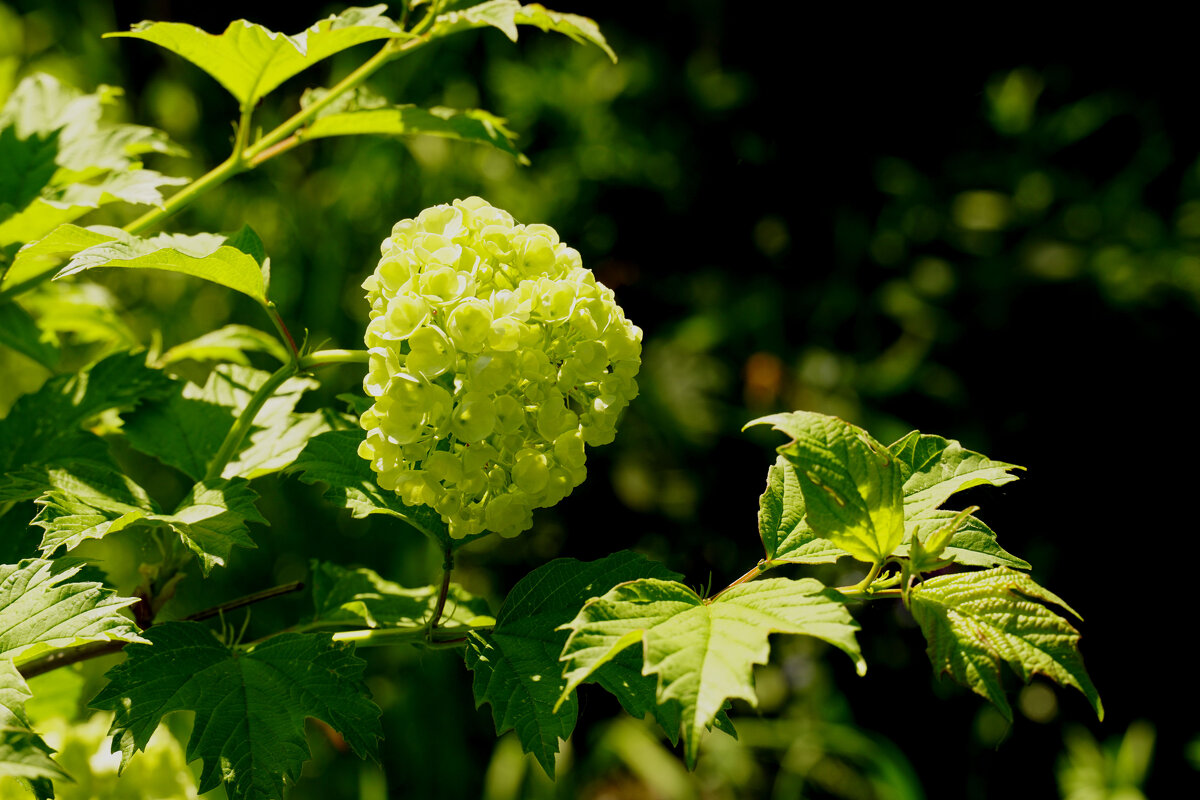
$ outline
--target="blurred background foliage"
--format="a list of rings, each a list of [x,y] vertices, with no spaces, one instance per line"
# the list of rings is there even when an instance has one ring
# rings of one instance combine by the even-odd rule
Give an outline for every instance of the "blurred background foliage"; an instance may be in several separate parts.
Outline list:
[[[589,455],[590,480],[518,540],[475,544],[462,552],[459,580],[497,603],[522,574],[556,555],[590,559],[624,547],[644,551],[701,584],[725,585],[759,557],[754,513],[775,440],[738,431],[753,416],[800,407],[845,416],[888,441],[916,427],[1030,468],[1019,484],[973,496],[1006,548],[1035,564],[1034,575],[1085,614],[1083,651],[1110,716],[1097,725],[1081,697],[1038,682],[1016,691],[1018,716],[1011,729],[990,706],[932,677],[919,632],[901,608],[863,608],[865,680],[810,641],[785,641],[758,675],[760,710],[735,709],[740,740],[710,735],[697,773],[689,775],[652,728],[622,716],[611,697],[584,689],[581,721],[552,786],[510,735],[495,742],[489,713],[473,709],[467,673],[455,653],[384,649],[368,652],[370,688],[385,712],[384,770],[358,764],[333,732],[312,727],[313,759],[291,797],[663,798],[1042,798],[1130,800],[1197,785],[1196,692],[1174,656],[1188,562],[1176,557],[1195,534],[1189,456],[1200,288],[1200,123],[1191,104],[1194,68],[1165,43],[1158,58],[1131,63],[1028,41],[1022,54],[965,40],[952,44],[903,28],[823,43],[799,12],[768,17],[720,0],[669,0],[652,5],[569,2],[559,8],[595,17],[621,59],[613,66],[596,50],[530,31],[514,46],[493,30],[458,36],[381,71],[370,85],[394,102],[485,108],[506,117],[532,167],[492,150],[439,139],[345,139],[308,144],[207,196],[168,225],[181,233],[254,227],[272,257],[272,294],[291,327],[331,346],[356,347],[367,314],[360,287],[393,223],[429,205],[477,193],[526,222],[546,221],[576,248],[646,334],[641,396],[626,415],[617,442]],[[287,4],[7,0],[0,8],[0,97],[23,75],[44,70],[89,91],[102,82],[125,87],[124,117],[164,129],[191,154],[151,164],[160,171],[197,177],[228,154],[236,103],[199,70],[144,43],[99,38],[144,18],[190,22],[215,32],[240,16],[292,34],[335,7],[309,2]],[[354,521],[323,504],[315,488],[270,478],[257,486],[272,527],[255,530],[259,547],[209,579],[188,578],[167,613],[182,616],[219,598],[306,576],[309,557],[367,566],[410,586],[429,582],[441,561],[417,535],[388,520]],[[270,329],[255,307],[217,286],[116,270],[87,283],[54,284],[27,300],[43,320],[56,313],[74,343],[134,342],[163,350],[231,321]],[[113,781],[114,761],[96,753],[105,722],[79,710],[108,664],[92,663],[34,681],[37,716],[69,769],[89,777],[63,797],[191,797],[179,742],[162,735],[126,784]],[[303,90],[352,69],[369,45],[291,80],[257,111],[264,128],[292,113]],[[47,377],[34,363],[0,347],[0,408]],[[139,545],[113,537],[94,548],[115,585],[136,583]],[[255,607],[249,635],[285,627],[305,611],[303,595]],[[166,503],[187,489],[179,477],[127,455]],[[347,368],[308,400],[313,407],[357,386]],[[848,563],[817,571],[827,582],[857,579]],[[29,537],[5,516],[5,553]],[[124,223],[110,205],[85,221]],[[78,314],[81,299],[105,307]]]

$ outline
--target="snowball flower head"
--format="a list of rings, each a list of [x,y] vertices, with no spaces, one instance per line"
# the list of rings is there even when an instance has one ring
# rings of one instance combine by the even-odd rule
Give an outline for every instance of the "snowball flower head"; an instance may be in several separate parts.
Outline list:
[[[642,332],[625,318],[610,289],[597,282],[576,251],[563,243],[549,225],[518,225],[508,213],[475,196],[426,209],[414,219],[401,220],[381,245],[382,256],[374,273],[363,283],[371,309],[365,339],[371,355],[364,388],[375,404],[360,417],[367,436],[359,449],[383,488],[395,491],[407,505],[430,505],[448,523],[451,536],[458,538],[489,531],[512,537],[532,526],[532,509],[555,505],[585,478],[585,446],[612,442],[617,416],[636,395]]]

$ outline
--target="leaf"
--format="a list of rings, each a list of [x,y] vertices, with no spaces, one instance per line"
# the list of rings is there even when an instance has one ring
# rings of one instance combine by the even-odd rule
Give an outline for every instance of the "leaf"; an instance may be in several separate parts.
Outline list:
[[[135,644],[126,648],[127,660],[106,673],[110,682],[91,703],[96,708],[114,711],[112,752],[122,752],[122,765],[146,746],[164,716],[175,711],[195,711],[194,725],[186,750],[187,760],[203,759],[198,791],[207,792],[223,782],[231,800],[275,800],[283,796],[285,786],[295,782],[309,753],[304,732],[304,719],[311,716],[332,726],[358,756],[375,758],[381,732],[378,707],[369,700],[362,678],[364,662],[353,655],[353,646],[333,642],[329,635],[284,633],[248,647],[229,647],[217,640],[203,624],[192,622],[167,622],[146,632],[152,646]]]
[[[958,441],[914,431],[892,444],[889,449],[900,462],[904,477],[903,487],[905,517],[910,521],[923,519],[956,492],[984,484],[999,486],[1017,480],[1017,476],[1010,474],[1011,470],[1022,468],[1015,465],[991,460],[979,453],[963,448]]]
[[[246,407],[253,395],[270,377],[270,373],[237,365],[218,365],[209,375],[203,388],[192,383],[177,384],[174,392],[164,400],[146,405],[125,418],[124,430],[131,445],[136,449],[182,471],[194,480],[201,480],[241,411]],[[291,413],[302,394],[318,385],[310,378],[290,378],[263,405],[256,416],[252,431],[223,472],[223,477],[257,477],[287,466],[302,449],[308,435],[329,428],[325,415],[299,415]]]
[[[53,341],[47,338],[27,311],[15,302],[5,302],[0,299],[0,343],[13,349],[51,369],[55,367],[59,358],[59,352]]]
[[[516,134],[507,128],[504,119],[479,109],[457,110],[443,107],[421,108],[414,105],[389,105],[385,99],[361,88],[357,93],[346,95],[321,112],[311,124],[296,134],[300,141],[343,135],[374,134],[398,136],[429,135],[487,144],[510,154],[523,164],[529,164],[528,160],[515,146]],[[328,90],[320,89],[307,91],[300,101],[303,108],[328,95]]]
[[[293,464],[313,437],[329,431],[348,427],[347,419],[328,408],[315,412],[299,414],[291,413],[281,420],[251,434],[248,447],[244,448],[238,456],[227,464],[222,474],[228,478],[238,476],[252,479],[284,470]]]
[[[120,91],[103,85],[94,94],[85,94],[42,73],[23,79],[0,111],[0,246],[32,241],[104,204],[119,202],[162,204],[161,186],[187,183],[186,178],[170,178],[142,167],[141,156],[147,153],[183,153],[162,132],[140,126],[103,122],[103,109],[114,102]],[[14,265],[5,279],[16,282],[31,277],[23,265]]]
[[[546,32],[553,31],[567,36],[580,44],[590,43],[598,47],[606,53],[615,64],[618,57],[607,43],[598,26],[592,19],[577,15],[552,11],[539,4],[526,4],[514,16],[516,24],[533,25]]]
[[[967,516],[948,543],[942,556],[956,563],[980,567],[1007,566],[1011,568],[1027,570],[1032,568],[1029,563],[1010,553],[997,543],[994,531],[975,516]],[[935,510],[924,513],[923,517],[909,526],[914,537],[923,542],[932,533],[948,523],[956,516],[956,512],[947,510]],[[908,556],[910,544],[906,542],[897,548],[896,555]]]
[[[299,34],[286,36],[245,20],[233,21],[221,35],[214,35],[188,24],[146,21],[133,26],[130,32],[108,33],[105,37],[128,37],[150,41],[183,57],[209,74],[238,99],[243,109],[251,109],[259,100],[292,76],[341,51],[365,42],[408,36],[396,23],[382,14],[388,6],[382,4],[364,8],[350,8],[337,15],[323,19]]]
[[[89,230],[108,236],[108,240],[77,252],[55,276],[56,280],[91,269],[103,267],[164,270],[201,278],[240,292],[265,305],[267,301],[266,286],[261,259],[261,248],[246,243],[256,241],[239,232],[235,238],[217,234],[160,234],[147,238],[142,238],[115,228],[96,226]],[[83,237],[81,233],[63,231],[60,237],[67,239],[72,236]],[[246,245],[251,252],[241,250],[231,244]]]
[[[117,470],[102,464],[76,464],[70,469],[52,470],[46,474],[55,487],[36,499],[40,510],[32,523],[45,531],[39,547],[43,556],[49,556],[62,545],[71,550],[87,539],[98,539],[153,517],[157,511],[143,489]]]
[[[768,561],[811,564],[831,563],[848,554],[828,540],[818,536],[807,523],[804,498],[796,468],[784,456],[778,456],[776,462],[769,469],[766,489],[760,498],[759,519],[759,530]]]
[[[109,493],[93,485],[88,487],[89,493],[74,493],[57,489],[40,497],[37,502],[41,508],[33,524],[43,528],[44,534],[39,549],[47,556],[61,546],[71,550],[87,539],[100,538],[136,525],[169,527],[198,557],[203,572],[206,576],[214,566],[225,566],[234,546],[254,548],[246,522],[268,524],[253,504],[257,497],[245,479],[216,479],[197,483],[172,514],[159,513],[143,495],[134,502],[126,502],[128,495],[120,495],[118,479],[142,491],[118,473],[113,473]]]
[[[108,410],[130,408],[140,401],[165,396],[173,384],[163,372],[145,366],[145,354],[123,352],[111,355],[79,373],[53,377],[36,392],[19,398],[6,418],[0,421],[0,502],[35,498],[52,486],[45,477],[45,471],[54,465],[70,465],[84,460],[107,461],[107,447],[100,438],[80,427],[94,416]]]
[[[407,588],[382,578],[375,572],[367,568],[347,569],[330,563],[313,560],[310,564],[315,611],[314,622],[369,628],[418,627],[430,620],[435,609],[439,590],[438,586]],[[472,596],[456,584],[451,584],[445,607],[438,628],[452,629],[475,624],[486,624],[491,618],[486,600]]]
[[[214,566],[226,566],[233,547],[256,548],[245,523],[252,522],[268,525],[268,521],[260,514],[254,504],[257,496],[245,479],[237,478],[231,480],[219,479],[203,481],[195,486],[173,514],[158,517],[175,531],[199,559],[203,573],[207,576]]]
[[[904,538],[904,511],[901,489],[901,469],[891,452],[861,429],[837,418],[811,412],[797,411],[761,418],[746,425],[768,424],[792,437],[793,441],[776,449],[796,467],[806,509],[806,519],[813,531],[858,559],[873,564],[883,563]]]
[[[399,518],[445,547],[455,547],[479,537],[466,537],[456,540],[450,538],[447,524],[435,510],[427,506],[406,506],[395,492],[382,489],[378,484],[368,462],[358,455],[358,448],[366,433],[360,429],[330,431],[313,437],[287,472],[296,474],[303,483],[323,482],[330,486],[324,495],[327,500],[350,510],[354,518],[363,518],[371,514],[383,514]]]
[[[589,598],[599,596],[621,582],[646,577],[677,577],[661,565],[625,550],[596,561],[585,562],[564,558],[555,559],[531,572],[513,588],[497,616],[496,625],[490,633],[473,632],[469,638],[465,655],[467,665],[474,673],[473,686],[477,707],[489,702],[498,735],[515,729],[525,751],[532,754],[552,778],[559,739],[569,738],[578,714],[578,701],[570,694],[556,711],[554,706],[566,689],[559,657],[568,635],[557,628],[570,621]],[[646,683],[640,674],[630,674],[627,664],[624,672],[610,671],[604,685],[615,693],[629,711],[643,717],[647,709],[638,685]]]
[[[49,335],[69,336],[73,345],[96,344],[98,355],[114,352],[141,348],[140,340],[120,316],[121,310],[116,298],[104,287],[91,283],[40,283],[36,289],[21,296],[21,303],[37,320],[39,327]]]
[[[289,360],[289,354],[276,337],[264,331],[245,325],[230,324],[170,348],[158,360],[158,366],[165,367],[185,360],[202,361],[216,361],[234,363],[244,366],[251,366],[245,354],[251,352],[260,352],[268,354],[282,364]]]
[[[991,701],[1011,723],[1013,714],[1000,682],[1000,664],[1005,661],[1026,684],[1036,672],[1063,684],[1075,687],[1085,695],[1100,719],[1104,719],[1102,702],[1087,674],[1078,650],[1079,633],[1066,620],[1040,603],[1053,603],[1075,614],[1060,598],[1035,583],[1028,575],[999,567],[988,570],[939,576],[926,580],[908,592],[908,606],[928,641],[928,653],[936,673],[947,673],[956,681]]]
[[[44,779],[49,780],[70,780],[70,776],[49,757],[54,751],[33,730],[25,710],[25,703],[32,695],[24,679],[11,660],[0,660],[0,776],[18,777],[28,780]]]
[[[15,565],[0,565],[0,661],[14,660],[19,666],[48,650],[65,648],[89,642],[117,641],[136,642],[144,641],[131,620],[121,613],[122,609],[136,602],[135,598],[119,597],[96,582],[67,582],[84,568],[78,560],[60,560],[26,559]]]
[[[521,5],[517,0],[490,0],[486,2],[439,16],[432,33],[437,36],[468,29],[491,26],[499,29],[512,41],[518,41],[518,25],[533,25],[544,31],[554,31],[567,36],[577,42],[594,44],[605,52],[615,64],[617,58],[594,21],[582,16],[551,11],[538,4]]]
[[[860,675],[867,670],[854,636],[858,627],[843,604],[841,596],[813,579],[794,580],[762,579],[732,587],[708,603],[683,584],[648,578],[618,585],[602,597],[589,601],[565,627],[572,631],[562,652],[567,682],[562,697],[628,647],[641,643],[644,654],[643,673],[658,676],[657,702],[678,702],[682,709],[682,734],[688,768],[695,766],[701,734],[710,727],[727,700],[737,698],[756,705],[752,668],[769,660],[768,634],[775,632],[815,636],[843,650],[855,661]]]

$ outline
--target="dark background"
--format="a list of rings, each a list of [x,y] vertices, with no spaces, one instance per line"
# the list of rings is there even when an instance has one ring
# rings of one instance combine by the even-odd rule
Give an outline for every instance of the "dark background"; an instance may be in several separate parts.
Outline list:
[[[1048,23],[980,32],[951,20],[835,18],[722,2],[568,3],[558,8],[594,17],[622,59],[610,68],[600,52],[528,29],[514,46],[495,30],[463,35],[384,69],[370,84],[398,102],[480,106],[508,118],[533,165],[524,169],[471,145],[360,140],[310,144],[219,190],[169,224],[172,231],[231,230],[248,220],[273,255],[273,291],[289,323],[335,345],[354,348],[365,313],[358,288],[392,223],[431,204],[478,193],[527,222],[546,221],[579,250],[646,335],[642,388],[614,444],[589,454],[590,480],[519,540],[464,550],[463,582],[498,601],[520,576],[554,555],[591,559],[630,546],[665,561],[694,584],[727,584],[761,557],[753,515],[777,436],[738,431],[752,417],[799,407],[843,415],[888,441],[915,427],[1028,468],[1019,483],[970,493],[1005,548],[1033,563],[1033,575],[1084,615],[1082,651],[1108,711],[1101,725],[1074,690],[1056,690],[1052,713],[1018,714],[1010,732],[978,697],[932,680],[920,634],[901,610],[869,607],[860,616],[870,672],[860,679],[841,655],[782,648],[769,680],[790,686],[763,717],[846,723],[895,743],[931,798],[1054,797],[1064,731],[1081,724],[1103,741],[1146,719],[1158,730],[1148,796],[1172,796],[1197,782],[1184,750],[1200,731],[1182,618],[1192,576],[1194,396],[1184,382],[1195,371],[1200,267],[1200,120],[1195,111],[1195,67],[1169,32],[1146,42],[1133,27],[1089,33]],[[197,176],[227,154],[236,104],[197,69],[143,42],[95,38],[144,18],[191,22],[214,32],[239,15],[291,34],[333,9],[326,6],[159,2],[17,4],[47,40],[29,61],[48,63],[86,89],[102,81],[125,86],[133,120],[167,128],[193,155],[157,168]],[[372,653],[373,687],[387,710],[389,787],[398,796],[479,796],[480,771],[493,746],[488,715],[472,710],[468,673],[451,656]],[[214,581],[236,588],[296,577],[310,556],[366,565],[405,583],[426,582],[436,566],[415,536],[381,522],[352,522],[320,504],[317,492],[291,482],[262,488],[272,528],[257,534],[262,547]],[[144,331],[163,325],[168,347],[229,320],[267,324],[221,292],[184,292],[116,276],[110,280]],[[616,704],[587,693],[573,749],[579,796],[650,796],[629,765],[607,768],[596,744]],[[303,88],[329,82],[320,66],[286,83],[259,111],[264,126],[289,114]],[[786,744],[750,744],[757,777],[738,796],[765,796]],[[324,781],[349,781],[356,768],[318,757]],[[301,610],[301,599],[255,618],[264,628]],[[367,46],[331,60],[338,75],[363,59]],[[850,565],[816,573],[830,581],[854,580]],[[814,777],[802,796],[836,796]],[[354,390],[350,369],[327,392]],[[302,783],[295,796],[322,796]],[[817,692],[824,680],[845,694]]]

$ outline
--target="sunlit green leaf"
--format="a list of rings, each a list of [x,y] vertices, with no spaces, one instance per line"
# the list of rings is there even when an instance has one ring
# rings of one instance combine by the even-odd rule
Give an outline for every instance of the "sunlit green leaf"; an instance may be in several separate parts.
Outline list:
[[[84,567],[77,559],[73,562],[27,559],[18,564],[0,566],[0,660],[14,660],[20,664],[47,650],[68,647],[88,642],[121,641],[133,642],[144,641],[131,620],[120,611],[135,602],[135,598],[118,597],[95,581],[69,582]]]
[[[784,456],[778,456],[775,464],[769,468],[766,491],[760,496],[759,529],[767,559],[790,563],[831,563],[849,554],[828,540],[818,536],[805,520],[806,506],[796,469]]]
[[[994,531],[975,516],[967,516],[951,538],[941,557],[961,564],[980,567],[1005,566],[1018,569],[1031,569],[1031,564],[1011,554],[997,543]],[[931,533],[945,525],[956,516],[956,512],[942,509],[929,511],[909,526],[912,535],[923,542]],[[908,555],[910,545],[906,542],[897,548],[896,555]]]
[[[601,595],[620,582],[643,577],[676,577],[661,565],[625,550],[594,562],[560,558],[543,565],[518,582],[501,607],[493,631],[472,633],[465,654],[467,666],[473,671],[476,704],[490,703],[497,734],[515,729],[525,751],[532,754],[552,777],[560,739],[564,740],[573,732],[579,705],[573,694],[569,694],[556,711],[554,707],[566,688],[559,657],[568,634],[558,628],[571,620],[589,599]],[[654,706],[652,678],[648,680],[626,662],[595,678],[618,697],[630,712],[641,717]],[[669,710],[664,725],[679,718]]]
[[[323,111],[312,123],[297,134],[298,139],[305,140],[343,135],[372,134],[397,136],[430,135],[491,145],[517,158],[520,163],[529,164],[528,160],[515,146],[517,135],[506,127],[505,120],[486,111],[475,109],[459,110],[441,107],[423,108],[412,105],[389,105],[381,98],[360,92],[346,97]],[[315,90],[302,97],[302,105],[310,104],[313,100],[324,96],[326,90]]]
[[[354,656],[352,646],[336,643],[326,634],[282,634],[250,647],[230,647],[218,640],[204,625],[192,622],[168,622],[149,629],[146,637],[153,644],[126,647],[127,660],[108,672],[109,683],[92,702],[94,707],[114,711],[112,752],[121,752],[123,764],[146,746],[165,715],[175,711],[194,711],[196,720],[187,747],[187,760],[203,759],[198,791],[207,792],[223,782],[231,800],[278,800],[287,784],[295,782],[309,753],[304,731],[305,717],[317,718],[338,731],[357,756],[375,758],[380,731],[378,708],[369,699],[361,676],[365,663]]]
[[[491,26],[501,30],[512,42],[518,39],[518,25],[533,25],[544,31],[554,31],[567,36],[577,42],[594,44],[601,49],[616,63],[617,58],[594,21],[586,17],[549,10],[539,4],[522,5],[518,0],[490,0],[482,3],[441,15],[433,30],[433,35],[443,35],[467,29]]]
[[[254,394],[270,377],[269,373],[244,366],[223,364],[211,371],[203,387],[190,383],[177,384],[173,393],[163,400],[147,404],[125,418],[124,431],[131,446],[182,471],[194,480],[202,479],[238,416]],[[284,468],[302,450],[308,436],[330,429],[333,412],[294,415],[293,410],[303,393],[318,385],[312,379],[293,377],[283,383],[256,414],[252,430],[223,472],[223,477],[257,477]]]
[[[394,21],[383,15],[388,6],[380,5],[363,8],[351,8],[322,20],[299,34],[286,36],[245,20],[233,21],[221,35],[210,34],[194,26],[182,23],[146,21],[135,25],[131,31],[105,34],[109,37],[128,37],[150,41],[181,56],[207,72],[239,100],[243,108],[252,108],[257,101],[292,76],[333,55],[355,45],[371,41],[407,36]]]
[[[207,575],[214,566],[225,566],[234,547],[254,548],[255,544],[249,535],[248,522],[268,524],[254,505],[257,496],[244,479],[217,479],[197,483],[172,514],[165,514],[158,511],[140,489],[118,473],[112,473],[107,486],[94,479],[78,492],[57,488],[39,497],[40,512],[33,522],[44,530],[40,548],[44,554],[51,554],[60,546],[70,550],[88,539],[100,538],[137,525],[169,528],[198,556],[202,570]]]
[[[162,397],[171,390],[172,382],[166,375],[145,365],[145,354],[123,352],[111,355],[80,373],[55,376],[36,392],[19,398],[0,425],[0,501],[35,498],[52,485],[44,480],[44,471],[54,465],[70,465],[81,460],[106,461],[107,446],[97,436],[82,429],[83,424],[102,411],[131,408],[141,401]],[[19,492],[12,492],[17,483],[21,487]]]
[[[236,478],[232,480],[217,479],[205,481],[196,485],[173,514],[160,516],[161,520],[170,525],[199,559],[203,573],[208,574],[214,566],[225,566],[234,546],[252,548],[256,546],[250,537],[247,522],[270,524],[255,508],[256,495],[245,479]]]
[[[147,153],[181,153],[162,132],[140,126],[107,122],[102,119],[104,107],[113,103],[120,91],[103,85],[94,94],[86,94],[62,84],[49,75],[37,74],[24,79],[0,109],[0,245],[33,241],[100,206],[119,201],[141,204],[162,204],[161,186],[187,183],[185,178],[171,178],[143,168],[140,158]],[[25,264],[16,264],[5,278],[16,283],[29,277]]]
[[[1001,685],[1000,667],[1005,661],[1026,684],[1036,673],[1081,690],[1102,720],[1104,710],[1097,692],[1087,674],[1078,650],[1079,635],[1069,622],[1041,603],[1050,603],[1076,613],[1058,597],[1035,583],[1028,575],[999,567],[989,570],[938,576],[917,585],[908,594],[908,605],[928,641],[928,653],[936,673],[947,673],[956,681],[991,701],[1011,722],[1012,712]]]
[[[904,480],[903,487],[905,517],[911,521],[922,519],[931,511],[941,506],[952,494],[980,485],[999,486],[1017,480],[1017,476],[1010,474],[1011,470],[1022,468],[1015,465],[991,460],[979,453],[965,449],[958,441],[914,431],[897,441],[888,448],[900,462]]]
[[[48,471],[47,478],[55,487],[37,499],[39,511],[32,524],[43,529],[43,537],[39,548],[43,555],[50,556],[60,545],[70,550],[86,539],[97,539],[124,529],[155,515],[157,510],[143,489],[123,474],[99,464],[73,464],[71,468]]]
[[[805,505],[805,519],[813,531],[858,559],[870,563],[881,563],[904,539],[904,515],[901,468],[892,453],[861,429],[837,418],[811,412],[798,411],[761,418],[746,425],[769,424],[794,439],[777,450],[794,466]]]
[[[757,704],[752,671],[755,664],[766,664],[769,654],[768,635],[773,632],[815,636],[843,650],[855,660],[860,675],[867,669],[855,639],[857,627],[837,593],[813,579],[795,580],[781,578],[757,580],[735,586],[708,603],[683,584],[647,578],[619,585],[603,596],[588,602],[567,627],[571,632],[562,653],[567,681],[562,697],[624,650],[638,644],[644,651],[643,673],[658,676],[658,703],[678,702],[682,709],[682,735],[687,763],[694,767],[701,737],[728,699],[736,698]]]
[[[205,279],[247,295],[261,303],[267,303],[265,278],[258,253],[242,251],[230,245],[231,237],[215,234],[161,234],[147,238],[141,238],[118,229],[96,226],[90,229],[91,234],[99,233],[108,237],[107,241],[77,252],[54,278],[58,279],[91,269],[104,267],[165,270]],[[75,231],[62,231],[61,236],[64,240],[76,235],[81,240],[85,234]],[[238,242],[246,240],[239,236]]]
[[[246,325],[230,324],[173,347],[166,351],[157,362],[159,366],[166,366],[186,360],[202,361],[218,361],[250,366],[246,353],[261,352],[270,355],[282,364],[287,362],[289,355],[286,349],[276,337],[264,331]]]

